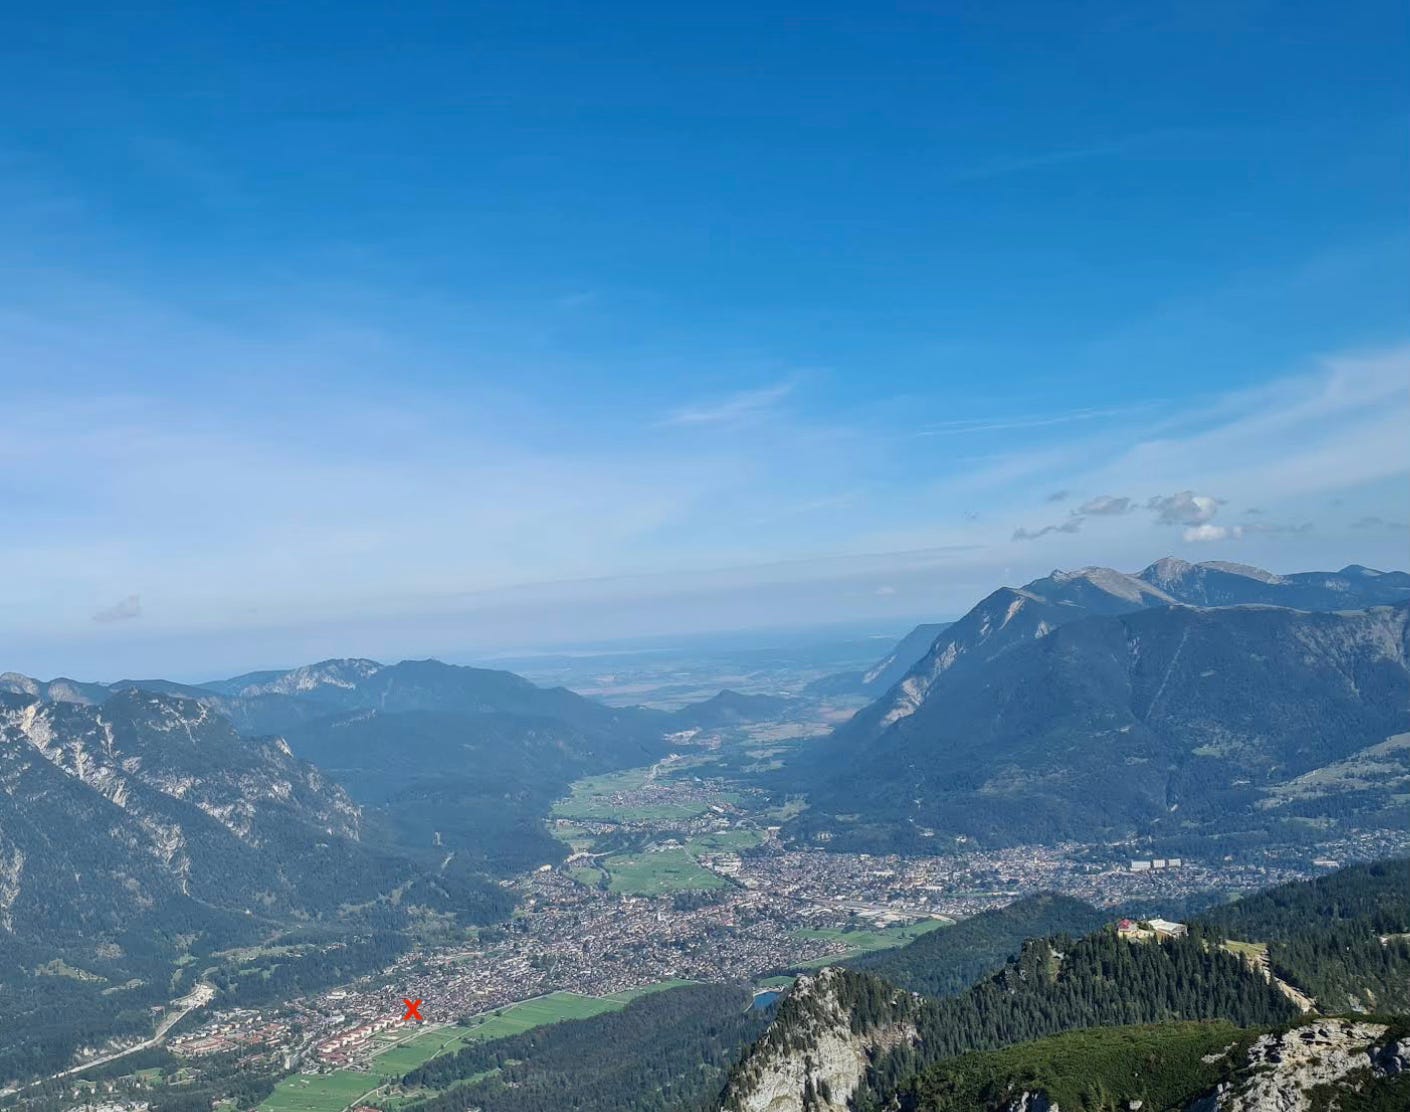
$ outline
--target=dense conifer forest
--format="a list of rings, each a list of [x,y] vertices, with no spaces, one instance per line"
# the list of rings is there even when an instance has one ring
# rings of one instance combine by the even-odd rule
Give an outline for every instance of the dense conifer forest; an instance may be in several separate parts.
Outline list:
[[[1019,900],[1005,907],[984,912],[942,930],[927,932],[901,948],[873,952],[848,961],[849,967],[871,972],[905,989],[933,997],[950,996],[965,991],[981,977],[1002,967],[1021,947],[1025,940],[1059,934],[1083,935],[1107,923],[1111,916],[1081,901],[1054,893],[1042,893]]]
[[[567,1021],[468,1048],[430,1062],[405,1076],[404,1084],[442,1090],[439,1095],[406,1105],[406,1112],[462,1112],[480,1107],[498,1112],[558,1112],[569,1107],[579,1112],[700,1112],[714,1108],[729,1065],[764,1030],[769,1014],[750,1008],[751,994],[739,986],[702,985],[683,987],[643,996],[622,1010],[582,1020]]]

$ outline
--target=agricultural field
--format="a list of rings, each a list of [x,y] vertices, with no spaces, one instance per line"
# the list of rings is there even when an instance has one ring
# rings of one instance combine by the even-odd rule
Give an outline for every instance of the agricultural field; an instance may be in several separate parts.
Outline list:
[[[678,822],[705,814],[714,805],[740,805],[745,799],[740,793],[722,789],[718,782],[701,780],[687,773],[692,761],[687,758],[651,766],[585,778],[574,783],[567,798],[554,803],[551,813],[554,819],[608,822]],[[561,839],[573,843],[572,826],[555,831]]]
[[[825,965],[836,961],[840,957],[848,957],[868,952],[901,946],[924,934],[947,925],[943,920],[927,919],[913,924],[874,930],[804,929],[793,932],[793,937],[801,939],[825,940],[839,942],[848,947],[844,953],[831,955],[800,964],[804,966]]]
[[[726,886],[727,881],[717,874],[703,868],[685,847],[672,847],[638,854],[608,857],[602,865],[610,875],[609,886],[612,892],[637,895],[657,895],[674,892],[710,890]]]
[[[695,836],[689,840],[687,847],[692,853],[707,852],[737,851],[759,845],[763,840],[762,833],[752,829],[732,829]]]
[[[426,1030],[373,1056],[369,1070],[339,1070],[319,1076],[294,1075],[281,1080],[270,1097],[260,1107],[262,1112],[340,1112],[368,1093],[400,1077],[442,1053],[450,1053],[471,1042],[499,1039],[562,1020],[586,1018],[623,1007],[634,996],[674,985],[665,983],[601,998],[561,992],[500,1009],[466,1025],[454,1025]]]
[[[590,887],[596,887],[605,879],[607,874],[601,869],[590,865],[584,866],[573,866],[568,869],[569,875],[575,880]]]
[[[685,979],[670,979],[665,981],[609,994],[600,998],[601,999],[624,1005],[640,997],[665,990],[697,984],[701,982]]]
[[[383,1082],[381,1076],[353,1071],[338,1071],[327,1075],[311,1076],[297,1074],[283,1079],[277,1084],[274,1092],[260,1107],[267,1112],[340,1112],[354,1103],[364,1094]]]

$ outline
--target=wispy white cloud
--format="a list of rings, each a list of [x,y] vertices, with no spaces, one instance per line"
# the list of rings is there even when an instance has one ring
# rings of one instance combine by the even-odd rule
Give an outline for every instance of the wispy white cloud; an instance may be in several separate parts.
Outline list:
[[[794,392],[798,381],[791,379],[770,386],[737,392],[725,397],[684,406],[671,413],[661,422],[666,425],[728,425],[754,418],[772,409]]]
[[[371,622],[405,622],[408,653],[474,642],[465,624],[438,643],[416,639],[453,615],[510,613],[528,630],[537,618],[610,636],[631,621],[648,623],[816,619],[840,606],[903,608],[922,598],[949,617],[1004,578],[1021,580],[1061,564],[1140,565],[1174,546],[1240,543],[1257,560],[1261,543],[1285,566],[1396,563],[1397,528],[1336,523],[1403,518],[1398,492],[1374,486],[1410,477],[1408,350],[1332,359],[1251,390],[1158,405],[1080,407],[943,421],[918,438],[907,413],[835,406],[828,423],[799,416],[825,408],[796,378],[681,406],[663,420],[661,399],[615,395],[606,420],[583,421],[499,370],[452,393],[411,380],[390,391],[388,368],[410,360],[397,337],[325,322],[252,341],[121,300],[73,325],[78,296],[46,315],[4,317],[0,356],[17,420],[0,436],[0,494],[11,526],[0,577],[16,587],[0,607],[0,636],[12,644],[35,643],[39,634],[75,643],[265,628],[277,616],[286,628],[338,628],[309,652],[385,651],[358,638]],[[140,619],[93,620],[95,600],[122,599],[141,584]],[[216,368],[215,378],[178,388],[181,367]],[[1244,509],[1265,507],[1267,529],[1223,525],[1256,519]],[[610,600],[584,584],[613,581]]]
[[[1205,523],[1187,527],[1182,534],[1182,539],[1187,542],[1198,543],[1217,541],[1241,537],[1243,532],[1241,526],[1227,526]]]
[[[1082,422],[1118,419],[1149,412],[1160,403],[1149,402],[1131,406],[1075,409],[1053,413],[959,419],[932,423],[916,431],[914,435],[921,437],[953,436],[1048,428]]]
[[[1223,500],[1207,495],[1197,494],[1189,489],[1169,495],[1154,495],[1147,501],[1147,508],[1154,511],[1157,521],[1162,524],[1180,524],[1196,526],[1209,522],[1217,513]]]

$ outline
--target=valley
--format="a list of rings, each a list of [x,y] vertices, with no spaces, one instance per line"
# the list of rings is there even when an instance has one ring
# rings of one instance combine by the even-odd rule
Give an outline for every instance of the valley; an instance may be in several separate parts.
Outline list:
[[[1237,862],[1182,861],[1177,868],[1132,871],[1131,862],[1147,851],[1137,843],[1014,847],[928,856],[848,853],[789,846],[780,840],[780,810],[758,789],[721,771],[758,743],[746,728],[648,766],[580,780],[552,807],[548,827],[571,851],[563,863],[541,865],[507,881],[517,909],[506,922],[472,929],[466,938],[427,942],[364,977],[256,1008],[207,1007],[166,1040],[165,1049],[190,1079],[231,1055],[277,1084],[261,1106],[267,1112],[339,1112],[360,1103],[388,1109],[428,1093],[403,1093],[400,1078],[423,1062],[481,1040],[497,1039],[546,1023],[603,1014],[644,993],[692,983],[787,985],[796,972],[887,949],[1038,892],[1060,890],[1106,910],[1109,918],[1136,907],[1173,915],[1213,893],[1247,892],[1320,871],[1308,857],[1346,862],[1410,852],[1410,837],[1400,830],[1366,831]],[[420,998],[426,1022],[409,1033],[400,1019],[403,997]]]
[[[613,706],[503,672],[427,661],[336,661],[198,685],[1,680],[10,801],[21,821],[0,827],[13,1020],[28,1031],[11,1045],[4,1107],[51,1112],[103,1089],[118,1112],[185,1112],[213,1102],[277,1112],[455,1108],[454,1087],[492,1085],[513,1073],[492,1048],[522,1037],[547,1048],[577,1037],[569,1020],[637,1027],[651,1008],[698,1018],[691,993],[729,985],[746,1003],[701,995],[705,1012],[738,1015],[810,971],[846,963],[957,990],[1026,942],[1022,919],[1057,894],[1073,903],[1054,918],[1085,930],[1126,917],[1180,921],[1238,895],[1410,852],[1410,831],[1395,822],[1404,744],[1393,728],[1405,706],[1405,604],[1381,601],[1405,590],[1396,576],[1327,577],[1373,605],[1359,611],[1302,611],[1266,603],[1280,591],[1305,604],[1316,583],[1161,563],[1136,576],[1084,568],[988,598],[958,622],[924,624],[866,667],[857,641],[739,661],[632,658],[630,689],[649,704]],[[1383,983],[1273,972],[1309,960],[1292,941],[1245,931],[1221,947],[1277,998],[1354,1003]],[[78,837],[60,846],[42,832],[63,806],[91,816]],[[938,973],[931,958],[953,931],[964,959]],[[1176,598],[1216,589],[1235,603],[1215,609]],[[1012,907],[1019,919],[987,940],[985,924]],[[870,703],[867,676],[901,677]],[[47,1005],[55,992],[83,1023],[67,1023]],[[740,1048],[708,1044],[717,1071]],[[422,1023],[402,1021],[408,999],[421,1000]],[[1272,702],[1246,696],[1251,683],[1277,692]]]

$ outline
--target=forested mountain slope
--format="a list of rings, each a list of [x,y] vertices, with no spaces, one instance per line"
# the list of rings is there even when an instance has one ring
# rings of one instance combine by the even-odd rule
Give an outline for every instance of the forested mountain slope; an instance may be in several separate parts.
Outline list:
[[[127,688],[94,705],[0,694],[0,1026],[15,1034],[0,1046],[0,1080],[66,1058],[86,1033],[151,1029],[147,1006],[181,995],[206,966],[205,956],[292,928],[312,944],[289,952],[271,989],[348,970],[312,942],[336,942],[342,955],[383,962],[397,947],[382,935],[431,914],[462,923],[491,921],[507,914],[513,901],[496,883],[457,867],[433,872],[364,842],[362,813],[339,786],[276,739],[246,739],[208,705],[169,695]]]
[[[1282,885],[1218,908],[1199,917],[1194,925],[1214,935],[1266,945],[1268,966],[1274,974],[1312,996],[1323,1012],[1393,1012],[1410,1014],[1410,859],[1399,859],[1349,867],[1324,877]]]
[[[1042,893],[1018,900],[1002,908],[985,911],[944,929],[927,932],[901,947],[863,955],[846,962],[849,967],[870,972],[906,990],[933,997],[948,996],[963,992],[981,978],[1001,968],[1029,939],[1060,935],[1082,936],[1110,921],[1110,915],[1076,899],[1055,893]]]
[[[869,741],[895,722],[916,711],[940,678],[974,669],[1014,647],[1039,638],[1064,625],[1093,615],[1120,615],[1148,608],[1181,604],[1197,606],[1271,605],[1297,609],[1333,611],[1394,604],[1410,599],[1410,574],[1350,567],[1336,573],[1314,572],[1278,575],[1252,567],[1221,563],[1192,564],[1166,557],[1134,575],[1099,567],[1053,572],[1020,588],[999,588],[933,640],[929,652],[896,681],[894,687],[836,732],[837,746],[844,748]]]
[[[810,810],[794,826],[795,835],[829,834],[838,845],[923,845],[962,834],[988,844],[1127,836],[1134,832],[1179,836],[1234,829],[1294,829],[1306,817],[1360,815],[1369,823],[1390,824],[1396,804],[1393,784],[1317,772],[1367,758],[1367,747],[1381,746],[1376,759],[1391,764],[1407,752],[1383,744],[1404,729],[1410,709],[1410,602],[1358,611],[1314,612],[1259,606],[1208,609],[1174,606],[1080,619],[940,672],[899,717],[879,704],[858,716],[890,718],[879,731],[847,726],[807,756],[819,769]],[[1053,604],[1020,600],[1014,623],[1031,607],[1030,621],[1045,622]]]
[[[541,821],[553,801],[579,776],[649,763],[665,755],[664,734],[679,727],[670,715],[638,708],[611,708],[562,688],[541,688],[512,673],[425,660],[388,665],[365,659],[335,659],[286,671],[254,673],[195,686],[150,679],[105,685],[62,680],[44,682],[13,674],[0,678],[0,687],[62,705],[92,705],[133,690],[181,696],[230,721],[245,736],[281,735],[291,752],[318,765],[364,809],[364,840],[392,854],[438,863],[451,851],[458,855],[457,867],[502,876],[563,857],[564,847],[545,833]]]
[[[569,1107],[579,1112],[704,1112],[714,1107],[728,1068],[769,1022],[764,1012],[751,1009],[749,991],[733,985],[695,985],[646,994],[622,1010],[587,1019],[556,1023],[512,1037],[469,1046],[456,1053],[433,1060],[402,1079],[409,1088],[426,1087],[443,1090],[442,1095],[404,1105],[408,1112],[558,1112]]]
[[[1179,1023],[1071,1032],[1000,1050],[968,1053],[933,1066],[902,1084],[895,1103],[900,1112],[1011,1112],[1015,1109],[1049,1109],[1064,1112],[1128,1112],[1135,1107],[1186,1112],[1309,1112],[1316,1108],[1393,1112],[1410,1107],[1410,1026],[1402,1020],[1309,1020],[1268,1032],[1241,1029],[1223,1022]]]
[[[1078,940],[1062,937],[1030,941],[1004,968],[958,996],[941,999],[914,997],[870,974],[832,970],[828,979],[807,982],[808,1005],[800,1011],[781,1004],[775,1023],[733,1074],[722,1106],[732,1112],[760,1108],[804,1110],[824,1078],[830,1091],[843,1093],[841,1100],[821,1108],[844,1107],[847,1100],[841,1054],[825,1048],[846,1043],[844,1031],[853,1031],[851,1060],[856,1063],[854,1102],[861,1109],[885,1108],[889,1096],[922,1068],[970,1050],[996,1048],[1073,1029],[1196,1019],[1223,1019],[1242,1027],[1291,1022],[1299,1011],[1284,995],[1240,958],[1192,938],[1134,944],[1107,930]],[[885,1039],[871,1038],[871,1032],[886,1032]],[[808,1018],[826,1015],[826,1024]]]
[[[834,970],[802,981],[799,1001],[786,997],[772,1026],[732,1075],[722,1106],[732,1110],[878,1109],[1044,1108],[1037,1098],[1092,1112],[1127,1112],[1129,1099],[1175,1109],[1225,1083],[1226,1103],[1202,1108],[1264,1108],[1240,1103],[1271,1064],[1296,1060],[1309,1067],[1286,1083],[1306,1087],[1339,1062],[1332,1074],[1372,1101],[1406,1091],[1393,1077],[1407,1066],[1404,1020],[1310,1024],[1275,976],[1304,988],[1333,985],[1321,1009],[1410,1013],[1410,1003],[1389,991],[1379,1000],[1368,986],[1410,985],[1410,949],[1394,936],[1410,928],[1409,860],[1353,867],[1316,880],[1283,885],[1215,910],[1191,923],[1188,937],[1129,939],[1108,926],[1077,939],[1060,935],[1026,941],[1016,957],[960,994],[940,998],[912,995],[870,973]],[[910,982],[949,986],[956,955],[937,944],[914,946],[895,967]],[[980,938],[1014,928],[991,916]],[[1271,971],[1258,952],[1265,939],[1274,953]],[[1014,915],[1014,922],[1036,922],[1031,910]]]

